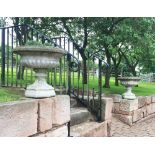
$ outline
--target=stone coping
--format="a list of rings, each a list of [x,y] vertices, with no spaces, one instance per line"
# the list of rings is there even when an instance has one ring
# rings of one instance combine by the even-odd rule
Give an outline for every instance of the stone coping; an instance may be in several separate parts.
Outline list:
[[[0,103],[0,107],[3,107],[3,106],[11,106],[11,105],[22,104],[27,102],[34,102],[34,101],[37,101],[37,99],[27,98],[25,97],[25,98],[21,98],[20,100],[16,100],[16,101],[8,101],[8,102],[2,102]],[[40,100],[38,99],[38,100]]]

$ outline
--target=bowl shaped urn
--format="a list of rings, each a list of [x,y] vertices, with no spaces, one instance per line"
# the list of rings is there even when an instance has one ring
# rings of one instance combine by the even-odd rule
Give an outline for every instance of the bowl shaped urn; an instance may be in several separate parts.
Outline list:
[[[137,85],[138,85],[139,80],[140,82],[140,78],[138,77],[120,77],[117,79],[121,81],[119,82],[126,87],[127,91],[122,95],[124,99],[136,99],[136,97],[134,93],[132,93],[132,87],[136,86]]]
[[[46,82],[46,80],[48,69],[54,68],[59,65],[59,59],[65,54],[65,50],[64,50],[60,48],[48,47],[40,46],[42,47],[34,46],[19,46],[14,49],[13,52],[21,56],[20,63],[23,67],[24,66],[28,68],[32,68],[34,70],[36,79],[34,83],[30,85],[26,88],[25,95],[26,97],[39,98],[44,98],[54,96],[56,95],[53,87]]]

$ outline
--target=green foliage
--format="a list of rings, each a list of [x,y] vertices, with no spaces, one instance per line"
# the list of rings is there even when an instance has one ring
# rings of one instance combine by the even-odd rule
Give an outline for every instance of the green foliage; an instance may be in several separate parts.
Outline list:
[[[127,74],[136,74],[136,67],[139,67],[141,72],[155,72],[155,66],[154,68],[155,58],[155,35],[154,31],[155,27],[155,18],[151,17],[150,18],[146,17],[137,18],[128,18],[116,17],[118,18],[110,17],[50,17],[22,17],[24,18],[14,17],[13,20],[15,25],[20,24],[28,24],[33,25],[33,27],[40,31],[48,36],[67,36],[73,42],[76,49],[81,55],[82,59],[86,59],[88,55],[94,55],[98,58],[108,61],[109,65],[115,67],[115,70],[121,68],[121,64],[125,64],[129,69]],[[110,66],[108,70],[111,70]]]
[[[46,46],[50,47],[53,46],[49,43],[47,43],[41,44],[43,43],[39,41],[35,41],[32,40],[28,41],[27,41],[25,45],[26,46],[35,46],[44,47],[48,47]]]

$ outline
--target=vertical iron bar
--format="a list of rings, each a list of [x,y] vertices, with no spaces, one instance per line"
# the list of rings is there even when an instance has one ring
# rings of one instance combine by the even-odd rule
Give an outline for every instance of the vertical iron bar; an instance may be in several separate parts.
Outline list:
[[[27,86],[27,81],[28,83],[27,78],[27,68],[24,69],[26,70],[25,77],[25,89]]]
[[[13,50],[13,40],[14,42],[13,38],[14,40],[13,35],[13,28],[12,26],[11,39],[11,47],[12,45],[11,56],[12,61],[11,68],[11,86],[13,86],[13,78],[14,80],[13,76],[14,76],[13,72],[14,68],[13,70],[14,65],[13,67],[14,63]]]
[[[99,103],[99,110],[98,121],[101,121],[101,105],[102,99],[101,101],[102,93],[102,60],[99,59],[99,77],[98,86],[99,92],[98,90],[99,94],[98,95],[99,99],[98,97]]]
[[[71,57],[68,53],[67,57],[68,65],[68,91],[67,93],[70,97],[71,93],[71,74],[70,67]]]
[[[1,85],[4,86],[5,86],[5,28],[3,28],[2,31],[2,42],[1,43],[2,51],[1,55],[2,59],[1,72],[2,70],[1,75]]]
[[[10,60],[9,51],[10,53],[9,46],[9,28],[7,28],[7,87],[9,84],[9,58]]]
[[[60,65],[59,69],[60,67],[59,72],[59,83],[60,89],[60,93],[62,93],[62,58],[60,58]],[[59,40],[59,44],[61,48],[62,47],[61,38],[60,36]]]
[[[84,86],[84,70],[82,70],[82,100],[84,100],[84,94],[85,96],[84,91],[85,91]],[[84,65],[84,64],[83,63],[83,65]]]
[[[68,137],[70,137],[70,122],[67,123],[68,131]]]
[[[61,94],[62,90],[62,59],[60,57],[60,68],[59,77],[60,81],[59,79],[60,90],[61,88],[60,92]]]
[[[72,77],[73,81],[73,85],[72,83],[73,87],[73,93],[74,91],[74,70],[73,72],[73,76],[72,74],[73,78]],[[74,45],[72,43],[73,49],[72,48],[73,52],[73,57],[75,53],[74,54],[75,50],[74,52]]]
[[[18,72],[18,55],[16,53],[16,83],[15,84],[17,88],[18,82],[17,76]],[[17,31],[16,35],[16,47],[18,45],[18,41],[20,41],[19,42],[20,44],[21,40],[18,40],[18,39],[17,34],[18,33]],[[16,30],[19,31],[19,28],[15,28]]]
[[[80,66],[78,66],[78,86],[77,90],[78,88],[77,92],[77,96],[79,99],[79,88],[80,76]],[[79,51],[78,53],[78,61],[79,59]]]
[[[66,87],[66,80],[65,82],[66,78],[66,76],[65,78],[66,74],[66,69],[65,71],[66,67],[66,56],[64,56],[64,87]],[[66,46],[65,45],[65,36],[64,39],[64,50]]]
[[[88,57],[87,70],[87,96],[88,94],[87,99],[87,108],[89,109],[90,108],[89,105],[90,105],[89,102],[89,93],[90,95],[89,90],[89,66],[90,62],[89,58],[89,54],[88,52]]]
[[[68,92],[67,92],[70,97],[71,94],[71,72],[70,67],[71,59],[71,55],[69,54],[67,55],[68,67]],[[70,41],[68,38],[68,51],[70,54]]]
[[[54,89],[56,86],[56,66],[54,69]]]

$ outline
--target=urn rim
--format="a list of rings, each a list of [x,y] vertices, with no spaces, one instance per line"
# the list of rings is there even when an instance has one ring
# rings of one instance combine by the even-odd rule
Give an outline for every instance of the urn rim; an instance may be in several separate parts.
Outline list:
[[[51,54],[54,53],[64,54],[67,52],[65,50],[60,48],[54,47],[45,47],[31,46],[19,46],[13,49],[13,51],[14,53],[22,55],[22,52],[24,55],[25,52],[29,53],[27,52],[32,52],[32,51],[37,53],[38,52],[45,52],[50,54],[51,52]]]

